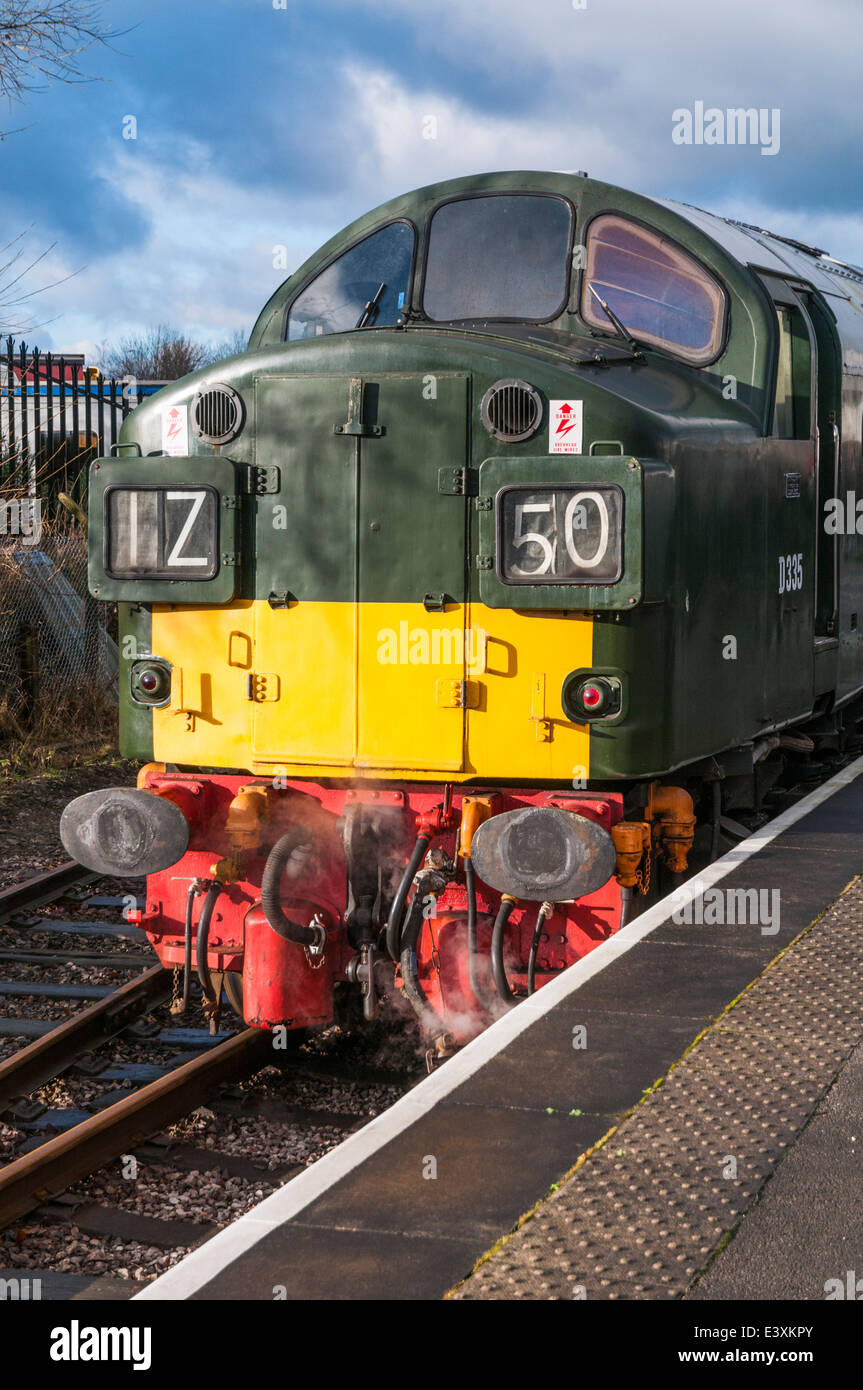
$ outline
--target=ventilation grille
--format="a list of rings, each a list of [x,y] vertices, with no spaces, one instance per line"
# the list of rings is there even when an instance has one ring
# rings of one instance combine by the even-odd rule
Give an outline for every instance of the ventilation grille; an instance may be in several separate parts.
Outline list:
[[[192,410],[192,422],[195,435],[205,443],[219,445],[231,442],[240,432],[243,425],[243,407],[241,398],[230,386],[219,384],[205,387],[195,397]]]
[[[539,427],[543,414],[542,402],[538,392],[526,382],[516,379],[500,380],[488,389],[482,399],[481,412],[484,426],[493,437],[506,442],[519,442],[532,436]]]

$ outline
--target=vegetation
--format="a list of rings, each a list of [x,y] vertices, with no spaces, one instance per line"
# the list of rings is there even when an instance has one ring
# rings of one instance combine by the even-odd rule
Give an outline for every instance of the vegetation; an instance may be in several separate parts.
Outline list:
[[[123,339],[117,347],[103,343],[99,348],[99,366],[106,377],[120,380],[130,376],[138,380],[175,380],[201,367],[243,351],[246,345],[246,335],[239,330],[221,343],[208,345],[190,340],[177,330],[166,325],[159,325],[143,334]]]
[[[34,593],[27,557],[30,552],[18,542],[0,543],[0,633],[4,639],[0,658],[0,782],[32,772],[73,766],[117,751],[117,708],[114,694],[101,675],[98,659],[83,641],[78,659],[60,659]],[[86,591],[86,530],[71,517],[44,524],[37,548],[54,562],[54,582],[65,576],[79,596]]]

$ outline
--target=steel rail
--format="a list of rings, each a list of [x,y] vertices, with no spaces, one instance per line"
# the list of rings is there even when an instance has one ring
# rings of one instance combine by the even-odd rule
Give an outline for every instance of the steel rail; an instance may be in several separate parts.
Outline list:
[[[173,978],[171,971],[156,965],[99,1001],[76,1013],[43,1036],[0,1063],[0,1112],[13,1099],[27,1094],[59,1074],[81,1056],[122,1031],[137,1019],[170,997]]]
[[[45,1200],[123,1154],[153,1134],[182,1118],[217,1085],[235,1081],[253,1074],[272,1059],[272,1042],[269,1032],[249,1028],[218,1045],[208,1053],[185,1064],[7,1165],[0,1173],[0,1229],[32,1210]]]
[[[79,886],[96,878],[97,874],[70,860],[52,869],[19,883],[0,889],[0,925],[6,923],[10,918],[23,911],[45,905],[62,896],[70,888]]]

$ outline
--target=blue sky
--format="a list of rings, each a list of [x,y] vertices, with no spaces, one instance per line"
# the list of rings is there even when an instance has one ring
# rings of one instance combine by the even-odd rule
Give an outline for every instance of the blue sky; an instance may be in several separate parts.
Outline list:
[[[858,0],[727,0],[720,6],[700,0],[476,0],[335,0],[110,0],[104,13],[121,35],[112,51],[94,50],[82,61],[99,82],[51,87],[0,113],[0,130],[24,129],[0,143],[0,234],[5,242],[26,228],[30,253],[57,246],[27,280],[30,288],[79,272],[34,299],[29,311],[41,324],[26,337],[42,346],[92,352],[96,344],[167,321],[193,337],[219,341],[236,329],[249,330],[261,306],[286,273],[273,267],[273,247],[285,246],[289,271],[352,218],[408,188],[465,173],[508,168],[577,169],[652,194],[679,198],[813,242],[841,258],[863,264],[863,136],[859,93],[863,9]],[[680,146],[671,139],[673,111],[700,101],[710,106],[780,109],[779,154],[763,157],[758,147]],[[123,139],[124,117],[137,121],[137,139]],[[436,119],[437,138],[427,139],[429,115]]]

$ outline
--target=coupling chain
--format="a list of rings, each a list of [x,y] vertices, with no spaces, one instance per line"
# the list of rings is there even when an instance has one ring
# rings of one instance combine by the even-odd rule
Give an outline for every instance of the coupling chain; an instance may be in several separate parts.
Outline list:
[[[182,967],[178,965],[174,965],[173,969],[172,992],[169,1010],[170,1014],[177,1015],[181,1011],[180,994],[180,983],[182,976]]]
[[[649,891],[651,882],[652,858],[652,847],[648,847],[644,853],[636,871],[636,877],[639,894],[645,897]]]

